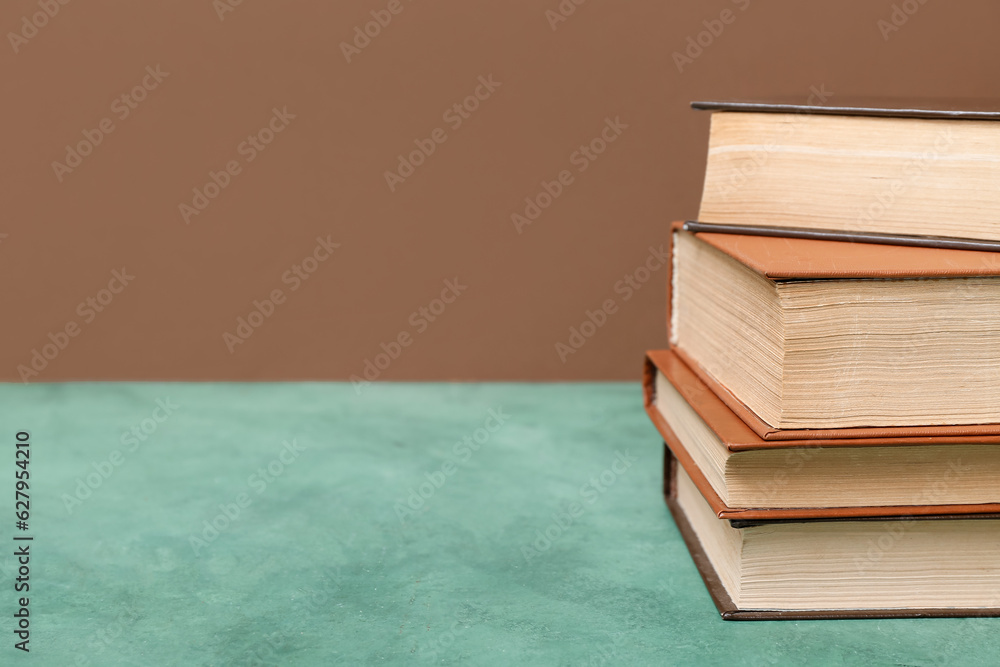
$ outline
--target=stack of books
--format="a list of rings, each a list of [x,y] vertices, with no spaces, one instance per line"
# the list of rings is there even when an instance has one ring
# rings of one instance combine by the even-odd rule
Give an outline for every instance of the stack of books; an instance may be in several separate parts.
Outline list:
[[[713,111],[705,186],[698,222],[673,223],[667,307],[668,350],[647,352],[644,381],[646,409],[665,442],[664,491],[668,506],[719,611],[726,620],[1000,615],[1000,111],[936,106],[801,107],[738,103],[695,103]]]

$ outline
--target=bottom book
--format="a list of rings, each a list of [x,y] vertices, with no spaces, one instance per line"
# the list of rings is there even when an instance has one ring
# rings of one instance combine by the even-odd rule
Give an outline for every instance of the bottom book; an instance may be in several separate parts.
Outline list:
[[[1000,616],[1000,518],[969,515],[816,519],[788,519],[761,521],[734,521],[720,519],[665,445],[663,495],[699,571],[723,619],[744,620]]]

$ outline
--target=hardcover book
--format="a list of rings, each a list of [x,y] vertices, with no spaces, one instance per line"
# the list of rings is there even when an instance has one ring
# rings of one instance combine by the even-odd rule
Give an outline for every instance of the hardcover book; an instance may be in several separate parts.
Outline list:
[[[743,102],[694,102],[693,107],[712,111],[708,155],[699,221],[797,228],[1000,240],[1000,188],[1000,104],[992,102],[838,102],[826,106]]]
[[[668,350],[647,352],[644,379],[645,408],[664,441],[664,499],[724,620],[956,616],[1000,616],[1000,380],[1000,130],[1000,103],[843,103],[838,96],[835,104],[805,105],[743,102],[693,103],[712,112],[706,176],[698,220],[672,227],[667,302]]]
[[[668,294],[668,329],[670,343],[744,420],[765,439],[829,437],[832,431],[850,430],[859,435],[1000,434],[1000,253],[963,250],[683,231],[683,223],[675,223],[671,241],[672,266]]]
[[[902,516],[865,519],[849,518],[827,520],[803,517],[780,521],[733,522],[718,518],[681,466],[667,452],[665,463],[665,499],[686,545],[723,620],[808,620],[812,619],[1000,616],[1000,516]]]
[[[663,439],[717,517],[738,520],[768,520],[800,518],[878,517],[917,515],[1000,515],[1000,435],[991,435],[829,438],[794,440],[766,440],[754,433],[673,351],[648,351],[644,375],[645,409]]]

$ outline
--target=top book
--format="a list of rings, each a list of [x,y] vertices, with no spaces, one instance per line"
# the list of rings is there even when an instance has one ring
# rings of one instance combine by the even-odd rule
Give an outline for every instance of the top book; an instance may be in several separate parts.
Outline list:
[[[1000,102],[925,103],[877,102],[827,106],[748,102],[694,102],[693,107],[712,111],[709,151],[699,221],[739,225],[1000,241]]]

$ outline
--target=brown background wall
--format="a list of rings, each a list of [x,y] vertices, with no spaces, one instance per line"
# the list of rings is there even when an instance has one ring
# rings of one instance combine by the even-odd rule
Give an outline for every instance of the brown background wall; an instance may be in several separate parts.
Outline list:
[[[987,1],[911,0],[895,14],[901,29],[883,35],[877,22],[892,20],[893,1],[585,2],[553,30],[545,13],[559,2],[401,2],[402,11],[348,64],[340,46],[389,2],[189,2],[70,1],[34,33],[21,19],[41,11],[36,1],[4,2],[0,22],[8,42],[0,47],[4,137],[0,199],[0,274],[3,320],[0,374],[16,382],[38,349],[32,381],[91,379],[339,379],[361,373],[385,343],[406,332],[412,341],[379,377],[385,379],[637,379],[642,350],[665,343],[663,269],[629,299],[616,283],[645,263],[649,246],[660,246],[670,219],[694,216],[700,194],[708,116],[687,109],[690,99],[779,95],[805,101],[813,87],[839,95],[996,96],[1000,5]],[[392,193],[383,174],[438,127],[448,139]],[[574,178],[552,205],[519,234],[510,218],[564,169]],[[232,159],[241,171],[188,225],[178,208]],[[276,288],[286,299],[232,354],[223,336]],[[580,350],[561,361],[555,346],[608,298],[616,310]],[[252,162],[239,144],[268,123],[276,106],[296,116]],[[281,277],[327,237],[341,247],[296,289]],[[410,314],[439,296],[446,280],[457,276],[467,289],[426,329]],[[617,119],[628,126],[584,172],[574,151],[600,134],[606,118]],[[679,72],[673,57],[726,9],[734,12],[720,34]],[[457,129],[443,112],[476,90],[481,75],[501,84]],[[52,166],[107,117],[114,128],[70,173]],[[131,110],[114,100],[148,78],[146,66],[169,74]],[[134,279],[117,294],[101,291],[122,266]],[[110,300],[100,313],[86,304],[88,297]]]

